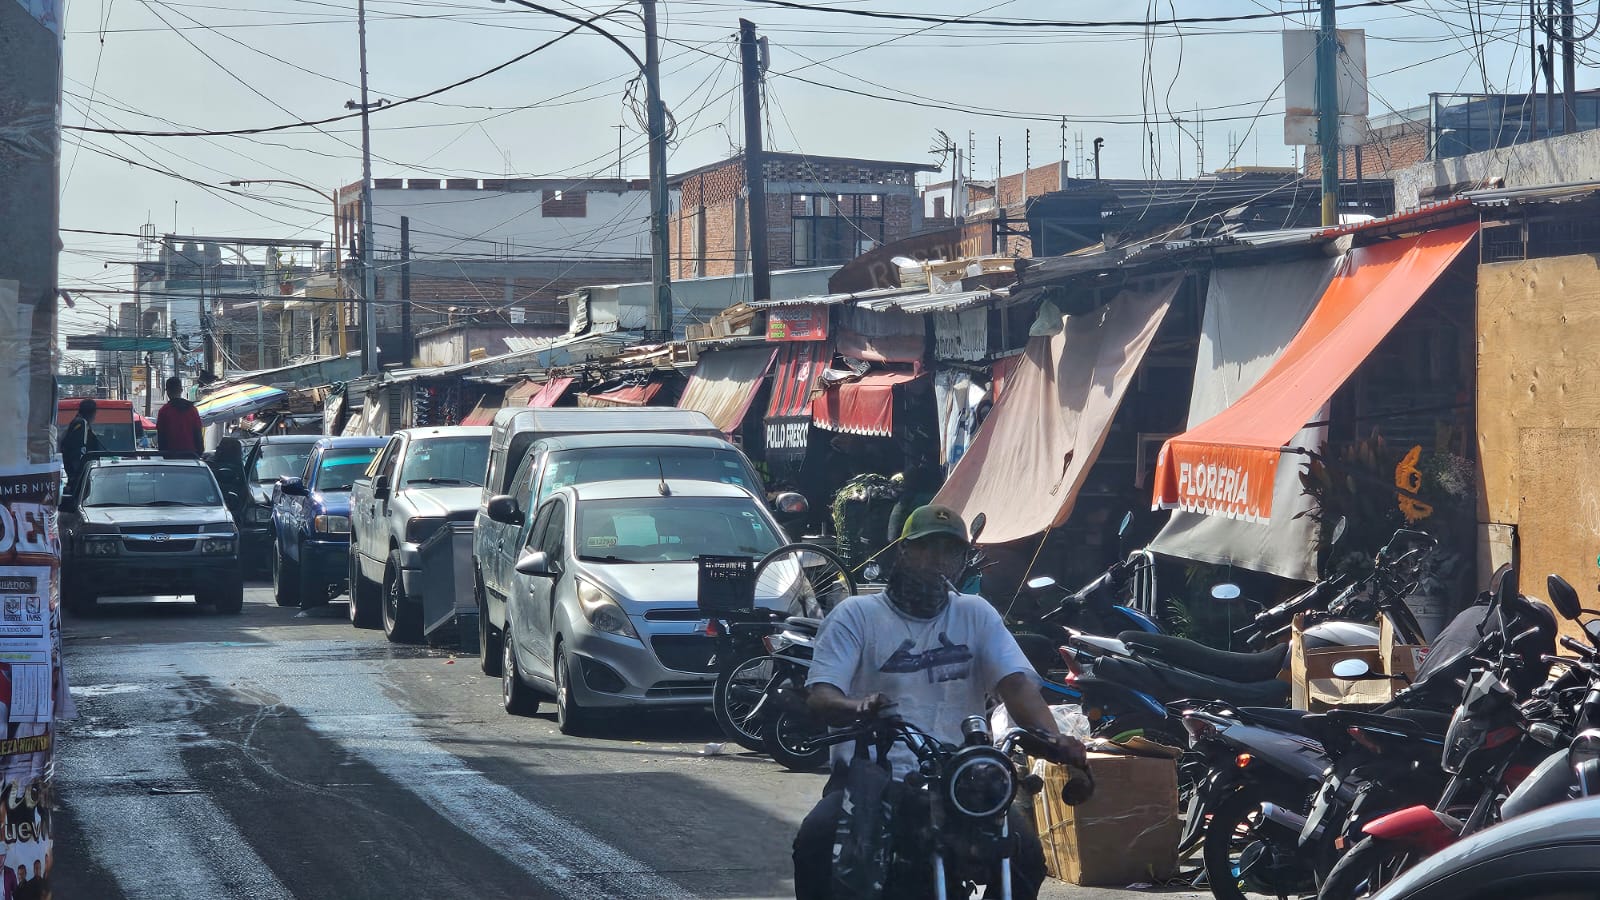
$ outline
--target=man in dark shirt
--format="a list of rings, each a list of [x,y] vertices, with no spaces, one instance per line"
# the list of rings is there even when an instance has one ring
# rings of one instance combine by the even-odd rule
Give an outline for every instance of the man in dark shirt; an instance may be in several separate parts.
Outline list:
[[[58,449],[62,456],[68,482],[68,492],[76,495],[85,456],[103,449],[92,428],[98,406],[93,399],[84,399],[79,404],[77,413],[59,439]]]
[[[181,379],[177,376],[172,376],[165,382],[168,401],[159,412],[157,420],[158,449],[165,458],[199,458],[204,446],[201,421],[195,404],[183,397]]]

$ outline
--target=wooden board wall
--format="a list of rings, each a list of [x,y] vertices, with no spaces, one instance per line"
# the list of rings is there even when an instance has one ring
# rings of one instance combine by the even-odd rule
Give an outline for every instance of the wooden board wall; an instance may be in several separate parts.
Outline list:
[[[1576,587],[1586,606],[1600,606],[1594,591],[1600,575],[1595,559],[1600,552],[1600,256],[1582,255],[1486,265],[1479,268],[1477,323],[1477,415],[1482,478],[1480,522],[1517,524],[1521,540],[1523,592],[1544,599],[1546,575],[1556,572]],[[1502,529],[1488,524],[1480,529],[1484,580],[1510,553]]]

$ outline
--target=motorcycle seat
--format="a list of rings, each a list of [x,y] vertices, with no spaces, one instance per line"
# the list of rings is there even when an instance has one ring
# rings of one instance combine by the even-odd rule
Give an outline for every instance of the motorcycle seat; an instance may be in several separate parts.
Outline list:
[[[1235,710],[1243,723],[1304,736],[1313,736],[1312,730],[1304,720],[1310,714],[1304,710],[1269,707],[1245,707]]]
[[[820,630],[823,620],[819,618],[803,617],[796,616],[787,618],[785,623],[787,627],[816,633]]]
[[[1420,709],[1399,709],[1384,713],[1342,709],[1333,709],[1326,713],[1328,720],[1342,730],[1351,727],[1364,727],[1393,731],[1416,738],[1442,739],[1448,728],[1453,716],[1442,712]]]
[[[1094,676],[1144,692],[1162,702],[1219,700],[1235,707],[1287,707],[1291,692],[1289,683],[1276,679],[1250,683],[1242,683],[1184,670],[1153,660],[1107,657],[1096,662]]]
[[[1287,664],[1288,648],[1285,644],[1255,653],[1237,653],[1215,649],[1185,638],[1134,631],[1123,631],[1117,638],[1129,646],[1147,650],[1159,659],[1191,672],[1242,683],[1263,682],[1277,678]]]

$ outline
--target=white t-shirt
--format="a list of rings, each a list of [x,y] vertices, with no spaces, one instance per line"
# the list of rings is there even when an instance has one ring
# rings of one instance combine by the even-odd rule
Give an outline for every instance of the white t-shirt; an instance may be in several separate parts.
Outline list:
[[[830,684],[854,699],[881,692],[897,704],[890,712],[944,742],[961,744],[961,723],[972,715],[986,716],[987,698],[1004,678],[1018,671],[1032,675],[1034,670],[994,608],[980,596],[952,593],[950,602],[939,616],[927,620],[903,614],[882,593],[848,598],[824,619],[807,685]],[[915,768],[915,757],[901,744],[889,754],[896,779]],[[848,761],[854,748],[847,744],[833,747],[833,762]]]

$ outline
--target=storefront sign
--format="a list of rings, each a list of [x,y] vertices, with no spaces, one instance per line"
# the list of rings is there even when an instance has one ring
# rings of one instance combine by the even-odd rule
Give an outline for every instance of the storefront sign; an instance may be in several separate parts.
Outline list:
[[[988,311],[985,307],[954,313],[938,313],[934,315],[935,353],[937,359],[974,361],[984,359],[988,354]]]
[[[766,445],[769,452],[803,453],[806,449],[811,422],[810,418],[796,418],[792,419],[766,419]]]
[[[824,306],[806,306],[802,307],[776,308],[768,310],[767,340],[774,342],[805,341],[822,341],[828,338],[828,308]]]

